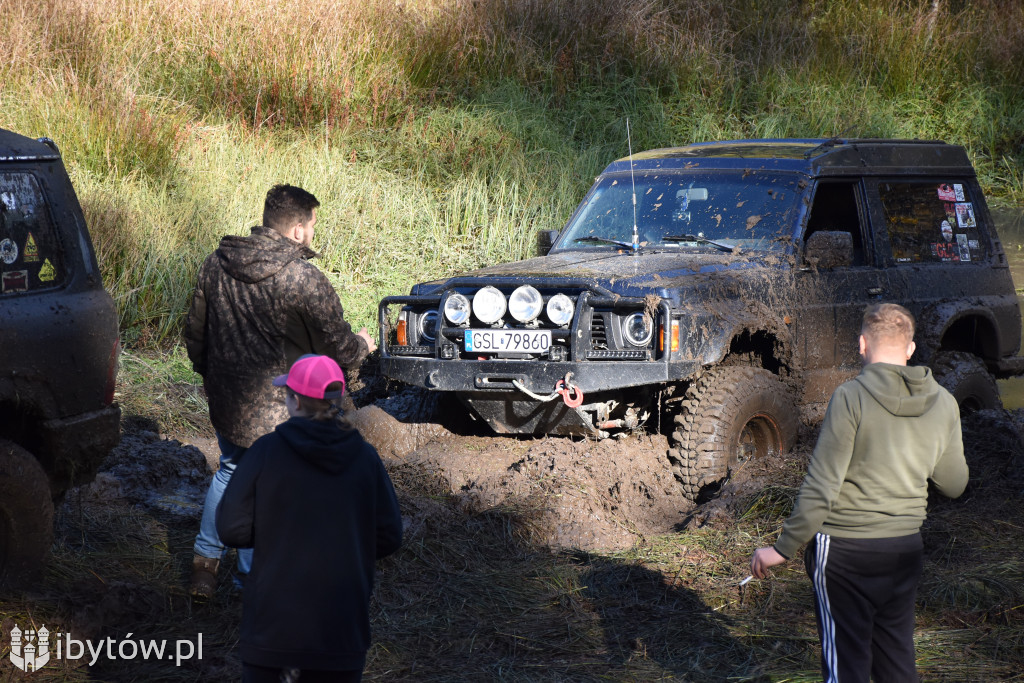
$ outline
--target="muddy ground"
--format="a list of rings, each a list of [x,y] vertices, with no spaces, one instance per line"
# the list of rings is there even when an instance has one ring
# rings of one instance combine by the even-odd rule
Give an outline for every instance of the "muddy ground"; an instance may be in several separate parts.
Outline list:
[[[628,549],[645,537],[728,519],[732,501],[781,478],[792,480],[807,459],[806,449],[799,446],[796,453],[752,465],[727,484],[718,500],[697,508],[683,496],[666,460],[667,440],[663,435],[639,433],[600,441],[559,437],[520,438],[486,434],[470,426],[456,433],[425,419],[421,394],[406,391],[364,406],[351,414],[351,420],[380,453],[389,469],[431,480],[440,493],[452,495],[460,510],[470,514],[498,510],[521,526],[520,533],[532,542],[555,550],[573,548],[590,552]],[[94,483],[70,495],[70,500],[118,500],[178,516],[199,518],[210,473],[218,466],[218,449],[214,438],[161,435],[156,424],[128,419],[122,440],[104,463]]]

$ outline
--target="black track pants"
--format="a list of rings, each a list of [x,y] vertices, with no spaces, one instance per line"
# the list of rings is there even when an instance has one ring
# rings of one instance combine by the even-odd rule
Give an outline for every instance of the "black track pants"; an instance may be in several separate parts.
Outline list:
[[[818,533],[805,550],[805,566],[813,585],[818,628],[822,649],[822,676],[826,683],[867,683],[871,676],[876,683],[918,683],[913,639],[915,598],[923,563],[923,547],[920,535],[879,539],[849,539]]]

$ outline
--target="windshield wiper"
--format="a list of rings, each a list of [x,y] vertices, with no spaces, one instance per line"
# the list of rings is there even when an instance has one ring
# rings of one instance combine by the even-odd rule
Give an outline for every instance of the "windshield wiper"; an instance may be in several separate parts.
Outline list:
[[[577,242],[586,242],[610,244],[620,246],[631,250],[631,252],[634,248],[632,244],[627,242],[595,236],[584,236],[586,237],[577,238],[572,241]]]
[[[734,245],[729,245],[724,243],[711,240],[702,236],[690,234],[674,235],[661,238],[662,242],[696,242],[711,245],[725,252],[733,252],[735,248]]]

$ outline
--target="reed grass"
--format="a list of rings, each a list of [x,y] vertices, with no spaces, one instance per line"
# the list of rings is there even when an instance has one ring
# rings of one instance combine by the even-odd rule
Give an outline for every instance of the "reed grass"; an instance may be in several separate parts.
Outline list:
[[[373,0],[362,2],[232,0],[213,4],[192,0],[0,0],[9,38],[0,45],[0,125],[26,134],[52,137],[61,145],[98,245],[105,279],[118,303],[126,341],[141,344],[173,340],[178,333],[198,264],[224,234],[243,234],[259,220],[263,193],[276,181],[304,184],[324,202],[317,248],[356,325],[374,325],[377,299],[406,291],[413,282],[531,254],[536,230],[559,228],[602,166],[626,152],[624,119],[633,120],[634,149],[733,137],[833,135],[940,138],[966,145],[992,198],[1021,204],[1024,160],[1024,8],[1010,0],[865,2],[779,0],[768,10],[748,0],[671,2],[659,0],[545,2],[541,0]]]

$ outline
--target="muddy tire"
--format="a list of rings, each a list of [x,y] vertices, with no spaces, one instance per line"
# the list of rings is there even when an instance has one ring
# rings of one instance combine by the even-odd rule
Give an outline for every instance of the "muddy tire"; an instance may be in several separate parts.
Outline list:
[[[931,366],[936,380],[956,398],[962,414],[970,414],[979,410],[992,408],[999,409],[1002,405],[997,385],[994,378],[988,371],[982,360],[974,354],[963,352],[947,352],[936,354]]]
[[[719,367],[706,372],[688,388],[680,408],[673,417],[674,429],[668,454],[675,475],[681,484],[687,497],[699,503],[713,497],[728,478],[747,462],[791,449],[797,436],[799,416],[794,397],[786,385],[768,370],[751,367]]]
[[[53,506],[48,478],[38,461],[32,454],[10,441],[0,440],[0,584],[18,583],[42,563],[51,545],[53,536]]]

